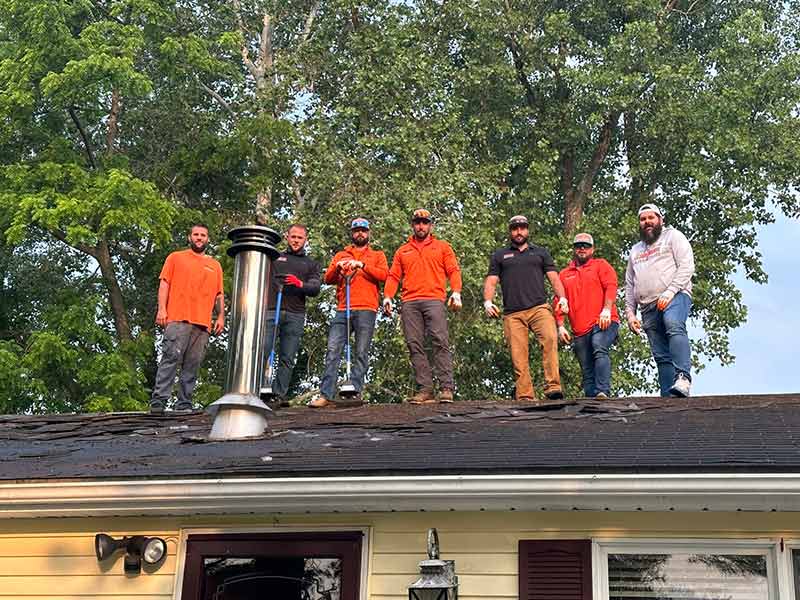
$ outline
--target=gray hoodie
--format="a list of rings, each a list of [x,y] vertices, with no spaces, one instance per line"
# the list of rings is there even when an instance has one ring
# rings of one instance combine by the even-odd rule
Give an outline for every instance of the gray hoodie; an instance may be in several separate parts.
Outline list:
[[[635,315],[637,307],[655,302],[662,293],[669,291],[674,295],[682,291],[691,295],[691,279],[695,269],[693,252],[688,240],[682,233],[671,227],[665,227],[657,240],[649,245],[642,241],[634,245],[629,256],[625,280],[625,307],[627,316]]]

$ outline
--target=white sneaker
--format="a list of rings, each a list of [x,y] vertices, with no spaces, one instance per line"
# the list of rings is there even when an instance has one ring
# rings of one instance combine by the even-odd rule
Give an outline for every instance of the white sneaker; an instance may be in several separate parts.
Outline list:
[[[682,397],[689,397],[691,389],[691,381],[686,375],[679,372],[669,392],[675,396]]]

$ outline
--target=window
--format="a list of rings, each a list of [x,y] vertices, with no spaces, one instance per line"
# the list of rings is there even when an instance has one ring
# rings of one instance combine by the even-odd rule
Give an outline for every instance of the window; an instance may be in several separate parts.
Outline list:
[[[671,600],[769,600],[777,598],[775,587],[774,545],[770,543],[746,542],[722,542],[718,540],[711,542],[696,541],[674,542],[653,542],[639,541],[598,543],[598,551],[595,555],[599,560],[599,585],[597,589],[599,600],[639,600],[646,599]]]
[[[358,600],[359,590],[362,532],[307,533],[227,534],[220,535],[208,534],[189,535],[186,545],[186,556],[182,593],[182,600],[258,600],[269,597],[284,600]]]

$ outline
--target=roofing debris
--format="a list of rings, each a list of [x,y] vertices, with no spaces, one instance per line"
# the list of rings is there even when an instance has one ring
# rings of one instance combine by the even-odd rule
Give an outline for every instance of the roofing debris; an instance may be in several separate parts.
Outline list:
[[[800,395],[698,397],[689,399],[623,398],[606,401],[587,399],[542,403],[461,402],[429,405],[388,404],[315,411],[304,407],[280,410],[270,418],[268,431],[260,438],[232,441],[208,441],[211,419],[203,412],[155,415],[136,413],[0,416],[0,480],[193,477],[244,476],[280,477],[334,475],[609,472],[763,471],[780,472],[800,470]]]

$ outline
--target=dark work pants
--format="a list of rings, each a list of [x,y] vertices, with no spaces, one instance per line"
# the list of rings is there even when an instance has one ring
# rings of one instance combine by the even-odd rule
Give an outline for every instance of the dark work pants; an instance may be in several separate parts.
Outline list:
[[[414,300],[402,303],[402,326],[415,376],[416,383],[419,389],[433,390],[433,375],[424,345],[426,337],[431,338],[433,364],[441,389],[454,390],[453,371],[453,361],[449,343],[445,303],[440,300]]]
[[[198,372],[204,358],[208,344],[209,334],[204,327],[185,322],[171,322],[166,325],[162,347],[162,354],[151,399],[151,406],[165,407],[170,397],[176,373],[180,367],[179,383],[176,408],[181,409],[187,409],[192,408],[192,396],[196,383]]]
[[[298,350],[299,350],[304,328],[305,314],[281,310],[279,321],[277,341],[277,369],[272,386],[273,394],[279,398],[285,399],[287,395]],[[272,341],[274,329],[275,311],[271,310],[267,312],[267,325],[266,329],[267,343],[265,350],[268,361],[272,346]],[[268,381],[265,374],[262,385],[267,385]],[[265,370],[269,372],[269,364],[265,364]]]

